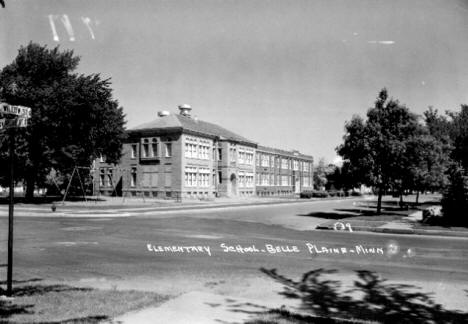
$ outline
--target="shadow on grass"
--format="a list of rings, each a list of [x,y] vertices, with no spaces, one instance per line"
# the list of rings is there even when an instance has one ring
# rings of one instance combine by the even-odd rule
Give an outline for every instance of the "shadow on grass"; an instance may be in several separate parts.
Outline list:
[[[30,297],[47,294],[47,293],[81,291],[91,291],[91,288],[85,288],[73,287],[65,285],[31,285],[30,283],[43,281],[39,278],[31,278],[33,279],[21,280],[13,280],[12,299],[6,298],[0,300],[0,323],[7,323],[9,318],[15,315],[34,315],[34,304],[26,304],[18,303],[17,300],[23,297]],[[57,323],[97,323],[107,319],[107,316],[90,316],[92,317],[79,318],[56,322]],[[0,287],[0,296],[6,294],[6,291]],[[0,285],[6,285],[6,281],[1,281]],[[49,323],[56,323],[54,322],[46,322]]]
[[[369,271],[356,271],[358,280],[354,281],[354,287],[346,291],[342,291],[340,282],[329,278],[338,271],[319,269],[310,271],[304,274],[299,281],[292,280],[276,273],[275,269],[269,270],[262,268],[260,270],[271,278],[283,284],[285,289],[281,294],[288,298],[299,299],[301,303],[301,311],[310,316],[315,316],[321,318],[348,319],[363,321],[374,321],[386,323],[464,323],[468,322],[468,313],[448,310],[433,300],[430,294],[418,291],[419,287],[401,284],[389,284],[386,279],[381,279],[376,273]],[[305,321],[298,320],[284,323],[326,323],[321,321]],[[277,315],[282,310],[276,310]],[[264,323],[252,321],[251,323]],[[343,321],[336,321],[337,324]],[[280,321],[272,321],[276,323]]]
[[[338,212],[313,212],[305,214],[299,214],[296,216],[314,217],[326,219],[340,219],[359,216],[362,214],[356,213],[345,213],[337,211]]]
[[[84,317],[65,320],[60,321],[34,322],[37,324],[79,324],[88,323],[92,324],[97,323],[101,323],[105,321],[107,322],[111,319],[107,316],[87,316],[89,317]]]
[[[352,203],[355,207],[350,208],[334,209],[334,211],[328,212],[314,212],[303,214],[299,214],[296,216],[315,217],[327,219],[334,219],[334,220],[347,218],[361,216],[368,217],[375,216],[379,216],[376,211],[377,207],[376,202],[363,201],[363,202]],[[410,206],[402,208],[398,205],[398,202],[390,201],[383,201],[382,206],[381,215],[394,216],[406,216],[413,211],[416,211],[417,209]]]

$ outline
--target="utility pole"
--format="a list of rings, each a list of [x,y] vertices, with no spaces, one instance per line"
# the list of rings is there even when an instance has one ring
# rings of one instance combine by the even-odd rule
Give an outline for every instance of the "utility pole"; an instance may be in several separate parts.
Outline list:
[[[14,150],[15,142],[15,128],[12,128],[10,133],[9,146],[10,168],[10,173],[9,202],[9,212],[8,243],[8,256],[7,279],[7,296],[12,296],[12,281],[13,259],[13,225],[14,203],[14,188],[15,184],[14,177],[14,166],[15,154]]]
[[[7,277],[7,296],[12,296],[13,257],[13,245],[14,203],[14,189],[15,185],[14,176],[15,154],[15,145],[16,127],[27,127],[27,122],[31,115],[31,108],[20,106],[16,106],[0,102],[0,116],[5,117],[0,119],[0,129],[6,128],[10,130],[9,135],[9,146],[10,168],[9,206],[9,211],[8,242],[8,254]],[[16,88],[15,83],[11,88]]]

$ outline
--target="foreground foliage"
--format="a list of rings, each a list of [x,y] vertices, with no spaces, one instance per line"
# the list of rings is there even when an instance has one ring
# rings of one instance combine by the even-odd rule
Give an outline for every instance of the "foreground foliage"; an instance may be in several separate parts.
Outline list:
[[[468,321],[468,313],[447,310],[433,300],[430,295],[417,291],[417,287],[401,284],[391,284],[373,272],[364,270],[356,271],[358,278],[354,283],[354,288],[348,291],[343,292],[339,281],[330,279],[331,275],[336,274],[336,270],[317,269],[305,273],[300,280],[296,281],[278,274],[274,268],[270,270],[262,268],[261,271],[270,277],[284,285],[285,289],[281,294],[289,298],[301,300],[301,310],[315,316],[328,318],[349,319],[390,323],[460,323]]]

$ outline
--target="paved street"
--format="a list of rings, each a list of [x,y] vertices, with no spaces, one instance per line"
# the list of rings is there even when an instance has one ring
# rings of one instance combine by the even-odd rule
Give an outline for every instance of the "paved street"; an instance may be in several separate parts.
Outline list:
[[[15,223],[15,279],[41,278],[47,281],[64,281],[71,284],[110,288],[151,290],[174,294],[198,290],[232,296],[277,301],[279,306],[283,301],[276,293],[280,287],[258,270],[262,267],[269,269],[275,268],[281,274],[296,279],[309,270],[321,268],[339,270],[335,278],[346,284],[356,279],[353,270],[371,270],[383,278],[421,287],[424,292],[433,292],[438,301],[449,307],[463,309],[468,303],[465,291],[468,287],[468,240],[463,238],[451,238],[410,235],[395,235],[355,232],[311,231],[326,215],[336,209],[352,209],[353,201],[328,201],[291,204],[206,210],[146,213],[142,216],[122,217],[17,217]],[[1,276],[5,278],[7,218],[2,216],[0,238]],[[236,245],[251,249],[242,253],[236,252]],[[273,253],[277,246],[281,252]]]

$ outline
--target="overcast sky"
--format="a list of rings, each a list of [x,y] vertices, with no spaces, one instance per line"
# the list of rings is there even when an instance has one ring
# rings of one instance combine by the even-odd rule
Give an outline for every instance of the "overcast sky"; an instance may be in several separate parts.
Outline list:
[[[463,102],[468,104],[468,0],[307,0],[303,1],[271,0],[88,0],[6,0],[6,9],[0,9],[0,68],[9,63],[16,57],[18,47],[31,41],[72,50],[82,57],[79,72],[86,73],[98,72],[112,79],[114,94],[124,108],[129,128],[153,119],[161,109],[177,112],[177,105],[187,103],[193,107],[193,114],[204,120],[216,123],[263,145],[286,149],[297,149],[316,158],[325,157],[329,162],[335,158],[335,147],[342,141],[344,123],[355,114],[364,115],[382,87],[387,87],[391,96],[400,100],[415,112],[421,113],[431,105],[440,110],[457,110]]]

